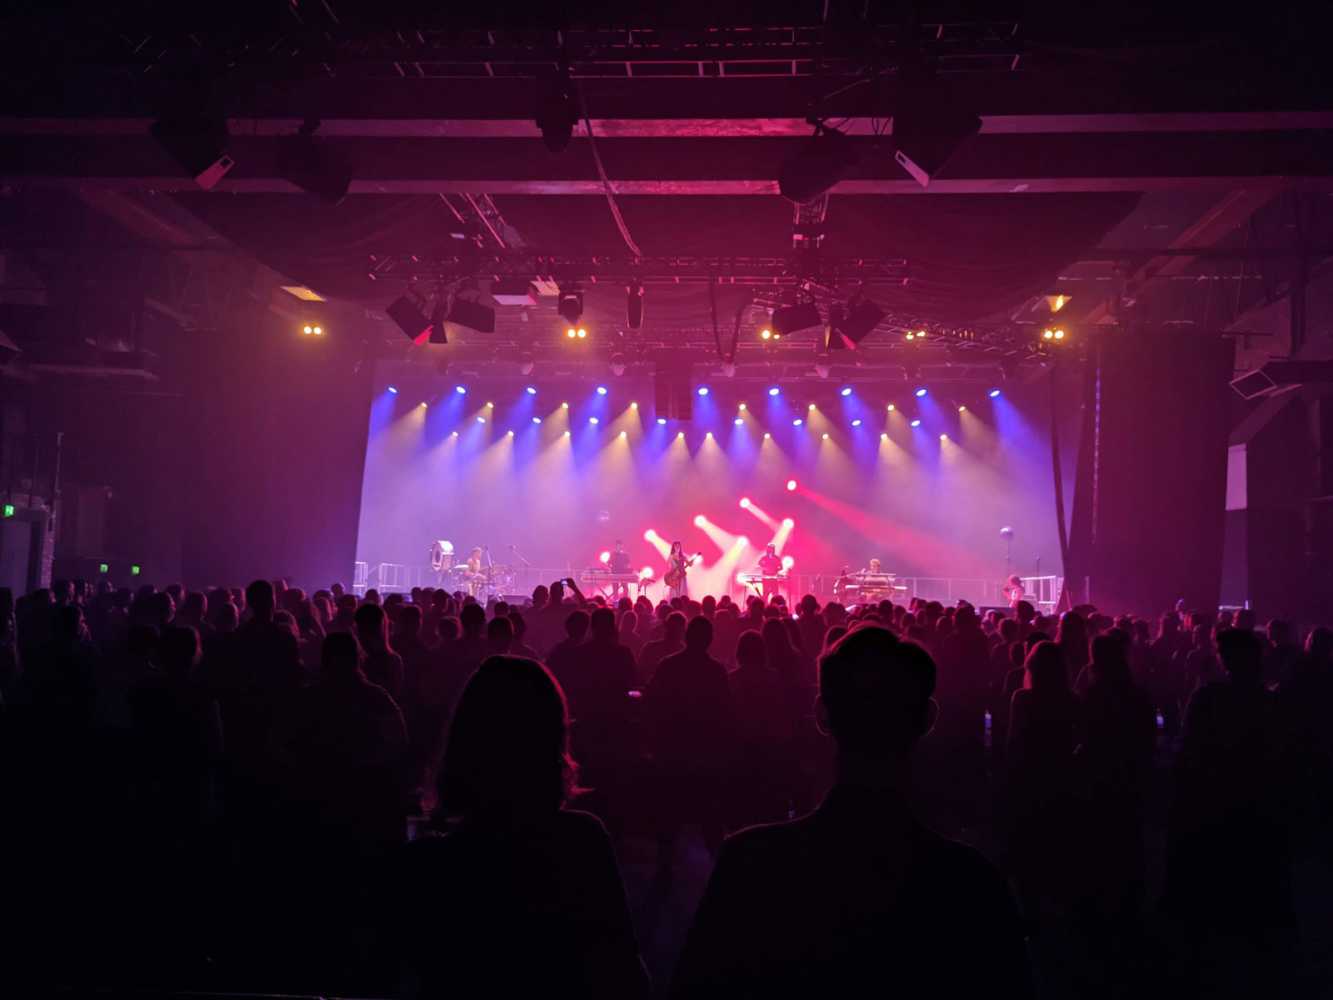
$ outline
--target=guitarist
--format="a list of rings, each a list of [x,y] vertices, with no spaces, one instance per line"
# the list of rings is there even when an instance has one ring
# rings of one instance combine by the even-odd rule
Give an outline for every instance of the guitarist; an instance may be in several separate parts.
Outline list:
[[[674,541],[671,546],[668,557],[668,569],[662,580],[669,589],[669,599],[688,596],[687,575],[689,567],[699,558],[698,554],[687,558],[684,554],[681,541]]]

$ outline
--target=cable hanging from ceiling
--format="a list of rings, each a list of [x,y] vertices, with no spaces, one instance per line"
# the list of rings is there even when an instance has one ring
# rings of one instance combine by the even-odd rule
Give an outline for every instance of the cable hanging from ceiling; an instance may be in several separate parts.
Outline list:
[[[606,171],[598,149],[585,97],[580,89],[578,93],[585,126],[595,165],[604,188],[610,210],[621,236],[628,248],[635,257],[644,256],[631,235],[618,206],[613,185]]]

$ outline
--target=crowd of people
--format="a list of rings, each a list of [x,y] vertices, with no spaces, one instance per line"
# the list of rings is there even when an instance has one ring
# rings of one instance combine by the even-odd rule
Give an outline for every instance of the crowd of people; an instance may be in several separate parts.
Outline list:
[[[1251,613],[1174,609],[1152,622],[1081,606],[1053,616],[1021,601],[1012,614],[918,600],[850,608],[803,599],[588,599],[571,579],[539,587],[519,606],[430,589],[382,595],[258,580],[243,589],[121,588],[65,580],[18,598],[0,589],[0,743],[3,748],[4,856],[12,860],[11,909],[23,915],[9,974],[35,983],[342,990],[432,996],[543,989],[595,996],[845,994],[877,978],[903,989],[987,989],[1020,996],[1042,989],[1028,956],[1056,928],[1078,927],[1107,968],[1147,962],[1189,982],[1221,953],[1227,989],[1274,988],[1298,920],[1293,865],[1326,852],[1333,762],[1333,630],[1256,623]],[[714,865],[673,967],[650,977],[641,954],[644,929],[621,876],[626,845],[648,845],[655,899],[670,895],[687,834],[701,837]],[[981,851],[945,837],[982,826]],[[1176,933],[1164,958],[1160,926]]]

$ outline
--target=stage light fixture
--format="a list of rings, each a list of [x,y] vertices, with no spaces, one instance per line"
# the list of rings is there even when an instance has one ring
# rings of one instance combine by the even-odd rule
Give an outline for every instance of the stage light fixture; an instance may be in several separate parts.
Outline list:
[[[1000,397],[1002,391],[998,388],[993,388],[989,390],[988,395],[989,398],[994,399]]]
[[[567,65],[562,65],[545,82],[535,117],[535,122],[540,131],[546,148],[553,153],[563,152],[571,141],[573,131],[579,120],[579,111],[575,91]]]
[[[736,543],[736,547],[741,549],[746,548],[751,544],[747,536],[742,535],[737,538]]]
[[[815,363],[814,368],[816,375],[822,379],[827,379],[831,373],[831,367],[827,361],[820,360]]]
[[[736,417],[734,420],[734,426],[744,426],[744,419],[740,417]]]
[[[703,527],[707,523],[706,518],[702,515],[698,515],[694,518],[693,522],[696,527]]]
[[[793,426],[798,427],[802,426],[804,422],[802,418],[797,418],[792,421]]]
[[[488,408],[493,408],[493,402],[489,401],[487,401],[484,405]]]
[[[557,313],[572,326],[576,327],[583,313],[584,303],[583,291],[575,287],[559,288],[557,298]]]
[[[740,509],[749,509],[751,505],[751,500],[747,497],[742,497],[739,502]]]
[[[623,430],[619,432],[619,437],[623,439],[628,437],[627,436],[627,431]]]
[[[790,571],[794,566],[795,561],[793,557],[789,556],[783,556],[782,563],[784,571]]]
[[[598,425],[600,421],[597,417],[594,416],[589,418],[588,423],[591,425]]]
[[[614,353],[610,360],[610,365],[613,375],[618,377],[624,375],[627,368],[627,359],[623,353]]]
[[[1065,340],[1066,336],[1065,329],[1056,327],[1058,328],[1046,328],[1043,332],[1042,336],[1043,340],[1050,342],[1060,342]]]
[[[710,391],[707,386],[700,386],[697,390],[697,394],[701,397],[705,397],[709,395]]]
[[[537,389],[532,386],[526,386],[525,392],[529,395],[537,395]]]
[[[826,432],[821,435],[822,440],[828,440],[830,435]]]
[[[541,417],[537,416],[533,416],[531,419],[532,423],[539,425],[543,422]]]
[[[482,424],[486,424],[486,418],[483,416],[476,416],[476,422]]]
[[[451,437],[458,437],[460,433],[456,430],[452,432]]]
[[[713,432],[710,430],[705,433],[705,437],[708,439],[712,439],[713,437]]]
[[[660,426],[664,426],[667,422],[666,418],[660,417],[656,419],[656,423]]]
[[[678,439],[684,439],[685,437],[685,432],[683,431],[678,431],[677,438]]]
[[[511,429],[507,431],[507,436],[512,438],[515,434],[514,430]]]
[[[794,527],[794,520],[789,517],[783,520],[782,525],[785,528],[790,529]]]
[[[631,410],[637,411],[639,407],[638,401],[631,401],[630,406]]]
[[[586,339],[588,335],[585,327],[579,326],[576,331],[576,337],[579,339]]]
[[[567,438],[571,436],[571,432],[570,430],[566,430],[563,432],[563,436]]]
[[[329,204],[337,205],[347,195],[352,179],[351,165],[334,147],[316,138],[315,133],[320,124],[318,119],[308,118],[302,124],[297,134],[279,139],[276,160],[279,175],[302,190],[315,195]]]
[[[924,387],[919,387],[914,391],[914,395],[918,398],[924,397],[928,394],[928,390]]]
[[[849,387],[843,387],[840,391],[840,395],[843,397],[849,397],[852,393],[852,388],[848,386]]]
[[[634,331],[641,328],[643,322],[644,306],[644,287],[640,281],[636,280],[627,286],[626,317],[627,326]]]
[[[747,411],[747,403],[741,402],[738,406],[738,411],[743,412]]]
[[[858,296],[841,309],[831,313],[830,333],[827,343],[827,348],[846,347],[854,348],[879,326],[887,314],[882,308],[869,300]],[[836,343],[832,338],[832,334],[838,334],[842,339],[842,343]]]
[[[211,191],[234,166],[236,161],[226,152],[229,142],[226,118],[221,114],[189,106],[187,100],[182,99],[179,107],[157,119],[149,129],[153,137],[191,176],[200,188]]]
[[[771,397],[777,397],[780,393],[780,388],[776,386],[768,388],[768,395]]]
[[[817,408],[816,404],[812,402],[808,406],[808,412],[814,412]]]
[[[859,417],[851,422],[851,426],[856,427],[860,427],[863,422]]]
[[[601,563],[605,564],[609,563],[611,556],[610,551],[602,551],[599,555],[598,559]]]
[[[493,333],[495,329],[495,310],[474,299],[466,299],[455,297],[450,304],[445,321],[484,333]],[[443,324],[436,324],[441,336],[439,342],[432,338],[432,342],[446,343],[447,339],[443,339]]]
[[[963,413],[967,412],[967,408],[965,404],[961,404],[957,407],[958,413]]]
[[[882,432],[880,436],[882,442],[888,440],[889,436],[887,432]]]
[[[807,329],[823,326],[823,319],[817,306],[812,301],[779,308],[772,313],[772,327],[776,333],[786,336]]]
[[[786,486],[787,491],[793,492],[797,489],[798,485],[797,481],[795,479],[791,479],[787,481]]]
[[[807,203],[826,193],[849,174],[860,158],[858,145],[844,134],[819,122],[815,127],[813,135],[779,167],[779,192],[789,200],[798,204]]]
[[[888,412],[893,413],[896,409],[895,404],[889,403],[886,408]]]
[[[520,360],[520,373],[526,376],[532,374],[535,368],[535,359],[530,355],[524,355]]]
[[[462,395],[466,395],[468,390],[462,385],[460,384],[455,386],[455,393]]]
[[[654,568],[650,567],[645,567],[640,571],[639,576],[640,580],[651,580],[655,574]]]
[[[910,421],[910,427],[916,428],[921,425],[921,421],[919,418],[915,418]]]
[[[608,389],[604,386],[596,386],[596,393],[600,396],[604,396],[608,394]]]
[[[562,402],[561,407],[564,410],[568,410],[569,406],[568,402]]]
[[[322,326],[318,324],[305,324],[302,329],[303,335],[319,337],[324,335],[324,330]]]
[[[982,124],[980,116],[970,107],[961,103],[918,57],[914,66],[906,63],[899,68],[900,89],[893,115],[892,140],[895,148],[894,160],[925,189],[965,141],[979,133]]]
[[[942,433],[938,436],[941,442],[947,442],[949,439],[947,433]]]
[[[395,394],[396,395],[399,391],[396,386],[391,385],[387,387],[387,391],[391,394]]]
[[[649,529],[644,532],[643,536],[644,540],[651,542],[656,536],[657,533],[652,529]]]
[[[768,327],[764,327],[759,332],[760,339],[767,342],[773,338],[773,331]]]
[[[770,440],[771,438],[771,433],[769,432],[765,432],[763,436],[765,440]]]
[[[419,404],[422,409],[424,409],[428,408],[428,402],[423,400]]]
[[[431,321],[424,313],[418,300],[410,295],[404,294],[392,302],[386,309],[386,313],[408,338],[419,344],[424,344],[431,333]]]

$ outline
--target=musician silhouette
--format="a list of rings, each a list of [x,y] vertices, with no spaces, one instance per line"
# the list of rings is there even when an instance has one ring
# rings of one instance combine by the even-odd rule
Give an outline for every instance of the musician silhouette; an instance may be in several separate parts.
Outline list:
[[[669,598],[688,597],[687,573],[690,566],[694,561],[694,557],[688,557],[684,554],[683,545],[680,541],[674,541],[671,545],[668,557],[668,569],[663,579],[669,590]]]
[[[609,572],[615,576],[623,577],[633,572],[630,557],[624,548],[623,541],[617,539],[607,565]],[[629,583],[622,579],[611,581],[611,591],[612,597],[622,594],[628,597],[629,591]]]
[[[782,559],[777,553],[775,544],[770,543],[766,548],[765,554],[759,560],[758,567],[763,577],[762,584],[764,597],[766,601],[779,592],[778,581],[770,578],[776,577],[783,572],[783,566]]]

